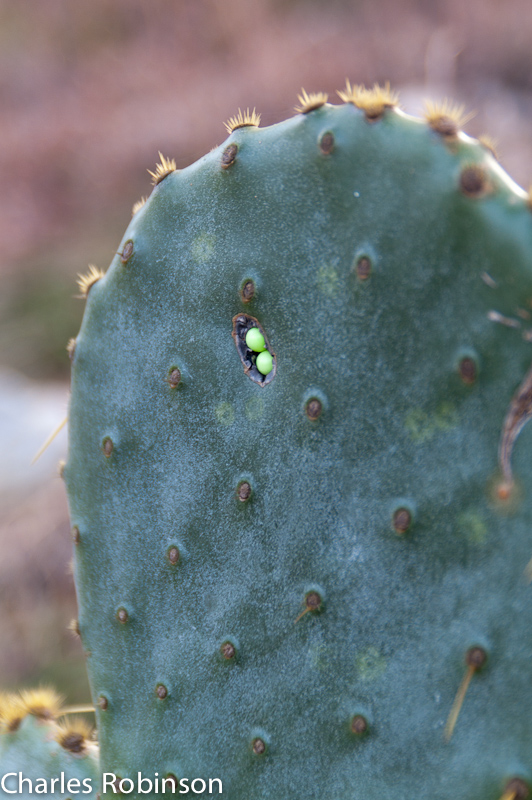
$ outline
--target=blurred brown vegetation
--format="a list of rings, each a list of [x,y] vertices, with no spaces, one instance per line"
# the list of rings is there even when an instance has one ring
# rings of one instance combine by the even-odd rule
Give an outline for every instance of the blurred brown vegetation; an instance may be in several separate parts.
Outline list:
[[[327,91],[333,103],[347,76],[353,83],[391,82],[400,92],[406,111],[420,113],[423,97],[455,98],[478,112],[466,130],[474,135],[489,132],[498,139],[503,165],[525,187],[532,177],[532,3],[528,0],[240,0],[0,0],[0,315],[0,366],[16,369],[37,381],[68,376],[65,341],[76,333],[83,309],[75,299],[74,277],[92,262],[106,268],[129,220],[133,202],[151,190],[146,169],[154,166],[159,149],[184,167],[226,138],[223,122],[239,108],[257,107],[266,126],[291,115],[299,89]],[[71,548],[63,489],[51,481],[40,490],[10,495],[0,516],[0,637],[5,644],[0,655],[0,686],[20,683],[66,666],[77,675],[82,652],[64,628],[75,608],[72,581],[65,571]]]

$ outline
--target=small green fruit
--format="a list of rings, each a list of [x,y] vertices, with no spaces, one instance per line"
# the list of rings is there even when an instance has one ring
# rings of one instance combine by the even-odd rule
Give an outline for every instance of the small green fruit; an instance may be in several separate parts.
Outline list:
[[[273,367],[273,356],[267,351],[265,351],[260,353],[257,357],[256,362],[256,366],[259,371],[264,375],[268,374],[272,371]]]
[[[264,337],[258,328],[250,328],[246,335],[246,345],[252,350],[259,353],[266,350],[265,340]],[[271,365],[266,373],[262,374],[267,374],[271,369]]]

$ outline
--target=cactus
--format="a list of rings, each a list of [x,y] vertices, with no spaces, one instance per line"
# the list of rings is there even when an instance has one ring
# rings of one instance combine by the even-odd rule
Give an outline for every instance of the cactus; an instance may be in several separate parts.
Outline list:
[[[80,792],[89,800],[94,800],[99,782],[97,747],[91,736],[91,731],[85,720],[73,718],[67,722],[57,722],[60,711],[60,698],[49,690],[36,690],[0,698],[0,777],[4,779],[5,790],[0,787],[0,797],[14,796],[28,798],[36,793],[56,797],[76,796]]]
[[[449,104],[428,106],[424,120],[403,114],[390,87],[368,90],[348,83],[337,106],[324,95],[301,93],[296,117],[264,129],[250,110],[229,120],[227,141],[186,170],[161,157],[150,198],[140,202],[106,276],[94,270],[80,284],[88,303],[81,330],[70,350],[73,361],[69,457],[64,471],[72,518],[80,635],[85,648],[100,740],[102,771],[124,778],[220,779],[230,800],[463,798],[525,800],[532,784],[531,597],[525,567],[532,555],[529,434],[523,427],[532,413],[532,226],[530,198],[500,168],[488,144],[462,134],[463,111]]]

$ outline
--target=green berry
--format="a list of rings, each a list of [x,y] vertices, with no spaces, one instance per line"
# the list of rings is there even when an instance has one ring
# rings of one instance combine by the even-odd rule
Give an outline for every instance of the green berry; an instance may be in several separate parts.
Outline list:
[[[273,367],[273,356],[267,351],[265,351],[260,353],[257,357],[256,362],[256,366],[259,371],[264,375],[268,374],[272,371]]]
[[[265,340],[264,337],[258,328],[250,328],[246,335],[246,345],[252,350],[259,353],[266,350]],[[269,372],[271,368],[267,370]]]

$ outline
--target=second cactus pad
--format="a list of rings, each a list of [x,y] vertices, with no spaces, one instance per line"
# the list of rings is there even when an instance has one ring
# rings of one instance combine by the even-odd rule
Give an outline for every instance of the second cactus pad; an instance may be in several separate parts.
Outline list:
[[[532,775],[532,590],[523,571],[532,556],[530,429],[518,434],[531,411],[527,376],[532,360],[532,218],[527,195],[510,180],[482,144],[441,123],[411,118],[377,96],[347,94],[339,107],[306,96],[300,115],[266,129],[235,119],[228,141],[185,170],[161,169],[153,194],[135,214],[109,271],[91,286],[73,358],[69,459],[65,472],[72,518],[81,631],[97,713],[103,770],[124,777],[220,778],[230,800],[404,800],[408,798],[497,800],[516,786],[525,798]],[[262,375],[244,338],[250,327],[258,328],[272,357],[272,371]]]

